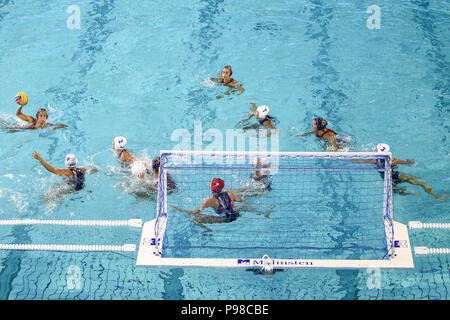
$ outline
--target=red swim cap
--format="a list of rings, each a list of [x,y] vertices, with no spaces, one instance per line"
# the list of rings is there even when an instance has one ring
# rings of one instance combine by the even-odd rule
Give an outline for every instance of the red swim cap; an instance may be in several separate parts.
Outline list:
[[[211,182],[211,191],[214,193],[220,193],[224,187],[225,184],[223,180],[219,178],[213,178]]]

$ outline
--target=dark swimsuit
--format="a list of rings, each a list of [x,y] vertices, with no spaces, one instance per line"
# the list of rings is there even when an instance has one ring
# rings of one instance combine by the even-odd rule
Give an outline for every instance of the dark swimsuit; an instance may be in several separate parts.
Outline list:
[[[233,202],[228,193],[224,192],[221,193],[213,195],[215,196],[213,197],[219,201],[219,205],[217,209],[215,210],[217,214],[218,214],[227,218],[228,222],[231,222],[235,220],[239,217],[239,213],[235,212],[233,206]]]
[[[399,172],[394,170],[397,167],[391,167],[392,171],[391,170],[392,176],[392,183],[394,186],[402,182],[400,178],[399,177]],[[381,159],[377,159],[377,168],[383,170],[385,169],[385,160]],[[383,180],[384,180],[384,171],[380,172],[379,173]]]
[[[274,118],[268,115],[263,119],[257,119],[260,124],[263,125],[264,125],[264,122],[267,121],[272,121],[273,119]]]
[[[84,185],[85,175],[80,169],[70,169],[69,167],[69,169],[72,173],[72,177],[70,178],[66,181],[68,185],[72,186],[77,191],[83,189]]]

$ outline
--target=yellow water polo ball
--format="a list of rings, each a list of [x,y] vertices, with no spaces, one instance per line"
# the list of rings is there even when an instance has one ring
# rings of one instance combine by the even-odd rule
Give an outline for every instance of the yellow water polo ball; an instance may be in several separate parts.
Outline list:
[[[28,99],[27,95],[23,92],[20,92],[16,94],[15,99],[16,103],[20,104],[21,105],[26,105],[28,101]]]

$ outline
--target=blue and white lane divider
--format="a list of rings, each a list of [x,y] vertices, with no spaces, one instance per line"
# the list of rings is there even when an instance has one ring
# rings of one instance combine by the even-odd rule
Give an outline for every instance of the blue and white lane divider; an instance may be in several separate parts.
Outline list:
[[[409,224],[409,229],[450,229],[450,223],[424,223],[420,221],[410,221]],[[417,255],[422,255],[443,254],[450,254],[450,248],[430,248],[423,246],[419,246],[414,248],[416,256]]]
[[[409,224],[409,229],[450,229],[450,223],[424,223],[420,221],[410,221]]]
[[[450,248],[437,248],[419,247],[415,247],[415,254],[418,255],[422,255],[441,254],[450,254]]]
[[[0,250],[16,250],[39,251],[63,251],[72,252],[103,251],[107,251],[109,252],[114,251],[131,252],[136,251],[136,244],[112,245],[81,245],[59,244],[0,244]]]
[[[64,251],[80,252],[95,251],[105,251],[112,252],[110,251],[132,252],[136,251],[136,244],[110,245],[92,245],[70,244],[0,244],[0,250],[17,250]],[[76,226],[93,226],[116,227],[122,227],[126,226],[133,227],[143,227],[142,219],[116,220],[52,220],[30,219],[13,219],[11,220],[0,220],[0,226],[23,225],[53,225]]]
[[[108,227],[119,226],[142,227],[143,224],[141,219],[117,220],[52,220],[30,219],[14,219],[10,220],[0,220],[0,225],[59,225],[82,226],[104,226]]]

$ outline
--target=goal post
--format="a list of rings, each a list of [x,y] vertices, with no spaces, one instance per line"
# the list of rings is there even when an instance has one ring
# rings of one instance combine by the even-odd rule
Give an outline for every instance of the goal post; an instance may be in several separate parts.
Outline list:
[[[391,154],[375,152],[282,152],[194,151],[164,150],[160,152],[161,161],[158,190],[156,218],[144,224],[137,260],[137,266],[259,267],[269,257],[272,264],[279,267],[389,268],[412,268],[413,264],[407,226],[394,221],[391,173]],[[235,221],[220,223],[209,223],[208,216],[218,216],[211,207],[193,215],[171,207],[193,210],[199,207],[205,199],[212,196],[209,183],[215,177],[225,180],[225,189],[240,195],[244,201],[234,203],[240,215]],[[177,190],[172,193],[168,192],[168,176],[176,182]],[[257,174],[265,179],[254,179]]]

